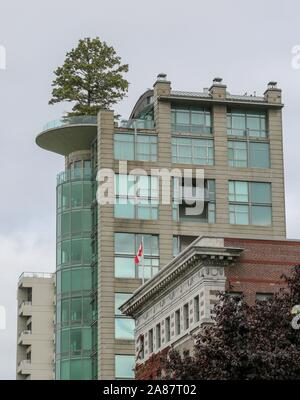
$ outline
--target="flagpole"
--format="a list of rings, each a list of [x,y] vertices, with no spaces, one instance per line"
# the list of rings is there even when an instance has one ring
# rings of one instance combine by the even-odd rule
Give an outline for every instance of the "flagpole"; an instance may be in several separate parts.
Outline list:
[[[144,237],[142,234],[142,283],[143,285],[145,281],[144,276],[144,266],[145,268],[144,259]]]

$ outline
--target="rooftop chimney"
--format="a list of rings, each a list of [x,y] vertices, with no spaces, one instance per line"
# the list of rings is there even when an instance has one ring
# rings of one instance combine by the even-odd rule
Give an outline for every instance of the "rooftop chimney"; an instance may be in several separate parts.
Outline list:
[[[167,74],[163,73],[159,73],[157,76],[157,81],[167,81]]]
[[[215,77],[213,80],[212,86],[210,87],[209,91],[212,97],[212,98],[219,99],[225,99],[226,97],[226,85],[223,84],[223,79],[219,77]]]

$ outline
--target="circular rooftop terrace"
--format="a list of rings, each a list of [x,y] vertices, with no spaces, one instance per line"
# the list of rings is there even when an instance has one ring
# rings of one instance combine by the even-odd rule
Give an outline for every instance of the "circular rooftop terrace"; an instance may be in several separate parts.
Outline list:
[[[51,151],[66,156],[73,152],[81,150],[86,150],[90,149],[92,141],[94,140],[97,134],[97,116],[87,116],[82,116],[64,117],[59,120],[51,121],[44,126],[42,131],[36,138],[37,145],[46,150]]]

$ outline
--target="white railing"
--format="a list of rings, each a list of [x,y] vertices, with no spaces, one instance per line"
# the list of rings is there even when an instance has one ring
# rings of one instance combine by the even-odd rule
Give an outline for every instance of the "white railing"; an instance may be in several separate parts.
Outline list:
[[[31,335],[32,331],[31,333],[31,330],[24,330],[19,333],[19,337],[21,337],[23,335]]]
[[[24,272],[20,275],[19,280],[23,278],[48,278],[48,279],[52,278],[54,274],[53,273],[37,272]]]

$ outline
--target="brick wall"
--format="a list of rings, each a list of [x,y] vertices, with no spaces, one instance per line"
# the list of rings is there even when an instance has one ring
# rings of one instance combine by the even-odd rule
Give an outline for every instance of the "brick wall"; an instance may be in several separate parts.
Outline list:
[[[283,274],[288,275],[294,266],[300,265],[300,241],[261,240],[232,238],[225,238],[224,243],[224,247],[239,247],[244,249],[242,255],[237,263],[233,266],[229,266],[225,268],[225,272],[227,279],[227,291],[243,292],[247,301],[251,304],[255,303],[256,293],[273,293],[278,291],[284,284],[282,277]],[[153,356],[144,364],[139,365],[136,369],[136,379],[143,380],[158,379],[161,368],[161,358],[167,354],[169,348],[165,348],[159,353]]]
[[[282,279],[282,274],[289,274],[293,266],[300,265],[300,242],[294,241],[260,240],[230,238],[225,238],[225,247],[240,247],[244,249],[242,255],[236,265],[224,268],[227,279],[227,290],[244,293],[247,301],[252,304],[255,302],[256,293],[273,293],[277,291],[282,287],[284,283]]]

